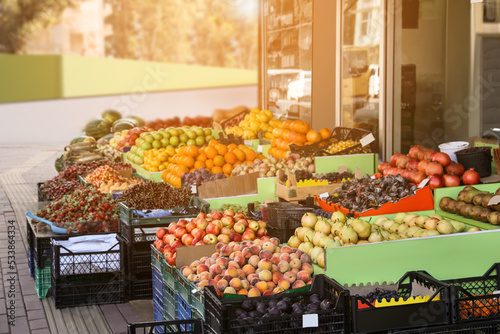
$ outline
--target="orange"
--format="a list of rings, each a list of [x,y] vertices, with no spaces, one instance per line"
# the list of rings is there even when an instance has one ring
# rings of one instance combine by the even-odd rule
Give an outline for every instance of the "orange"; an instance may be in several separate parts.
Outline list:
[[[194,166],[195,161],[193,157],[191,156],[184,156],[184,165],[190,168]]]
[[[227,146],[222,144],[217,144],[215,147],[216,151],[217,149],[218,154],[223,156],[224,155],[228,152]]]
[[[312,142],[317,142],[321,140],[322,138],[320,134],[315,130],[309,130],[306,135],[306,137],[307,141]]]
[[[322,128],[319,133],[320,133],[321,138],[324,139],[328,138],[330,136],[331,130],[327,128]]]
[[[214,139],[212,139],[208,144],[208,146],[214,147],[218,144],[220,143],[216,140]]]
[[[226,163],[233,164],[238,160],[237,156],[232,152],[227,152],[224,156]]]
[[[287,119],[287,120],[284,121],[282,125],[282,128],[286,129],[290,128],[291,124],[292,124],[292,120]]]
[[[207,158],[212,159],[219,154],[218,153],[218,152],[214,147],[210,146],[205,149],[205,153],[207,157]]]
[[[195,146],[186,146],[185,153],[185,154],[194,158],[198,156],[199,155],[199,151],[197,147]]]
[[[224,165],[222,169],[225,174],[229,176],[230,175],[231,175],[233,169],[233,165],[228,163]]]
[[[238,160],[241,162],[245,160],[245,153],[239,148],[235,149],[232,153],[234,153]]]
[[[212,159],[209,159],[205,161],[205,166],[207,167],[204,167],[208,170],[212,170],[213,166],[214,168],[214,163]]]
[[[255,160],[257,155],[256,152],[250,149],[245,149],[247,150],[244,150],[246,160],[253,161]]]
[[[202,161],[196,161],[194,165],[194,169],[198,169],[203,168],[205,167],[205,163]]]
[[[196,159],[197,161],[201,161],[203,162],[207,160],[207,157],[204,153],[199,155],[198,156]]]
[[[214,160],[214,165],[217,166],[222,167],[225,163],[224,157],[221,155],[216,155],[218,156],[214,157],[213,162]]]
[[[228,145],[227,148],[229,152],[230,152],[237,148],[238,146],[236,144],[232,143]]]
[[[223,172],[222,168],[219,166],[214,166],[211,171],[213,174],[217,174]]]

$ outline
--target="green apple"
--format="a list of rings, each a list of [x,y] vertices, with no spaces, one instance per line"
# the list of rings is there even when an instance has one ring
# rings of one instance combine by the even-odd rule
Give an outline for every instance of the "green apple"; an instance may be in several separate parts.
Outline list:
[[[205,138],[205,140],[207,143],[214,139],[216,139],[211,135],[207,135]]]
[[[144,138],[146,142],[152,143],[155,139],[153,136],[154,135],[148,134],[144,137]]]
[[[176,136],[177,138],[180,134],[178,130],[173,128],[173,129],[169,131],[171,135],[172,136]]]
[[[137,146],[132,146],[129,152],[131,152],[135,154],[137,152],[138,148]]]
[[[140,149],[141,148],[145,151],[152,149],[152,145],[151,142],[146,141],[144,142],[140,145]]]
[[[136,147],[137,146],[141,146],[139,145],[142,144],[145,140],[142,138],[137,138],[135,142]]]
[[[197,135],[195,131],[193,131],[190,130],[186,132],[186,134],[189,138],[190,139],[194,139],[198,136]]]
[[[179,139],[182,143],[186,143],[188,141],[189,137],[184,133],[179,136]]]
[[[163,132],[162,134],[163,138],[168,139],[172,136],[171,135],[169,132]]]
[[[205,136],[204,130],[203,129],[198,127],[199,128],[197,128],[193,131],[195,132],[197,136]]]
[[[161,148],[162,146],[162,142],[159,140],[154,140],[152,144],[153,148]]]
[[[180,142],[179,137],[175,136],[171,136],[173,137],[170,137],[169,141],[170,145],[175,146],[173,147],[177,147],[178,146]]]
[[[170,143],[169,139],[167,138],[163,138],[161,141],[162,147],[167,147]]]
[[[196,145],[196,141],[193,139],[188,139],[186,143],[186,145],[190,146],[194,146]]]
[[[155,140],[160,140],[164,137],[163,136],[161,133],[157,132],[153,133],[152,136],[153,136]]]
[[[205,138],[203,136],[200,136],[196,137],[195,141],[197,146],[201,146],[205,144]]]
[[[203,129],[205,136],[213,135],[212,134],[212,130],[209,128],[205,128]]]

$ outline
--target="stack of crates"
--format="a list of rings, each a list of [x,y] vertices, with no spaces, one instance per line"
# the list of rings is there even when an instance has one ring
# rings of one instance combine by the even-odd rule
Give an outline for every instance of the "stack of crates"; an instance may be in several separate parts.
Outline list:
[[[64,235],[58,236],[51,236],[51,233],[36,233],[31,221],[28,218],[26,222],[27,228],[28,258],[28,265],[31,277],[35,278],[35,286],[38,298],[43,299],[47,297],[51,289],[51,257],[52,259],[51,250],[51,239],[54,238],[61,240],[67,239],[69,237]]]

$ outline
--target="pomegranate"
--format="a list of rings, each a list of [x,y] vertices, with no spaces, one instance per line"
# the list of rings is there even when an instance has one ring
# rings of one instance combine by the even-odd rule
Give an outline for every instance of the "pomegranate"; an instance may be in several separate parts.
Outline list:
[[[479,173],[478,173],[472,168],[463,173],[462,178],[463,184],[468,185],[472,185],[477,184],[480,182],[480,178]]]
[[[378,171],[379,173],[383,173],[385,169],[392,167],[390,166],[392,165],[388,162],[383,162],[381,163],[380,163],[378,167]]]
[[[435,190],[433,189],[438,188],[444,187],[444,184],[443,177],[439,175],[434,175],[430,178],[429,185],[431,190]]]
[[[406,166],[407,169],[412,170],[416,170],[418,169],[419,161],[417,159],[413,159],[413,158],[409,160]]]
[[[448,154],[441,152],[435,153],[432,159],[433,162],[437,162],[441,164],[444,167],[448,166],[451,162],[451,159]]]
[[[407,164],[411,159],[411,158],[405,155],[400,155],[396,160],[396,167],[398,168],[405,169]]]
[[[422,172],[426,172],[425,171],[426,166],[431,162],[427,160],[423,160],[421,161],[420,161],[417,167],[417,170]]]
[[[462,164],[454,162],[452,162],[447,166],[446,167],[446,173],[448,174],[455,175],[459,177],[463,175],[464,171],[464,168]]]
[[[416,171],[418,172],[414,172],[414,174],[412,176],[412,181],[414,184],[419,185],[426,177],[425,173],[422,171]]]
[[[460,178],[457,176],[456,175],[444,174],[443,177],[445,187],[452,187],[459,186],[460,184]]]
[[[443,166],[440,164],[436,162],[429,162],[425,168],[425,174],[429,176],[434,175],[442,176],[444,172]]]
[[[391,161],[390,162],[393,167],[396,167],[396,161],[398,157],[402,155],[403,154],[397,153],[396,153],[391,157]]]
[[[422,160],[431,160],[431,162],[434,156],[437,152],[431,149],[427,149],[429,150],[426,150],[423,157],[425,158]]]
[[[420,151],[424,149],[424,147],[420,145],[413,145],[415,146],[411,146],[411,147],[408,154],[409,157],[414,159],[418,159],[418,155]]]

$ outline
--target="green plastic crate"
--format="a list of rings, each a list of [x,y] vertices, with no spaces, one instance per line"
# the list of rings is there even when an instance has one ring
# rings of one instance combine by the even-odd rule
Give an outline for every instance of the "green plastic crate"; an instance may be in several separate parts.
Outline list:
[[[199,287],[194,284],[196,283],[189,281],[177,268],[177,278],[175,287],[177,291],[188,303],[191,307],[199,312],[204,317],[204,296],[203,292]]]
[[[163,282],[163,292],[164,308],[164,312],[163,319],[169,321],[176,320],[177,310],[177,294],[174,288],[170,287],[164,280]]]
[[[168,285],[171,289],[176,290],[177,286],[176,285],[177,277],[177,273],[176,268],[169,265],[165,259],[163,259],[162,262],[162,270],[163,280],[164,284]]]
[[[35,286],[37,293],[38,299],[43,299],[47,297],[48,292],[51,288],[52,285],[51,280],[51,270],[50,259],[48,259],[48,264],[43,268],[38,268],[38,266],[35,266]]]
[[[163,254],[160,253],[153,244],[150,245],[151,249],[151,266],[157,270],[158,272],[162,273],[163,269],[162,268],[162,261],[164,258]]]

